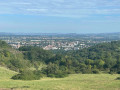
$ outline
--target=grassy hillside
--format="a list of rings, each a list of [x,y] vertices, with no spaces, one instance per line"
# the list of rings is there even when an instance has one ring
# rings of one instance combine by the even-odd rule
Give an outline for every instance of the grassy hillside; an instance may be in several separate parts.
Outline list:
[[[0,67],[0,80],[7,80],[13,76],[13,75],[17,74],[17,73],[6,68],[2,67]]]
[[[108,74],[72,74],[65,78],[43,78],[40,80],[25,81],[19,80],[13,80],[9,78],[15,74],[17,73],[12,71],[11,71],[7,69],[0,67],[0,90],[3,89],[8,90],[12,89],[17,90],[97,90],[95,89],[100,90],[120,90],[120,82],[119,80],[115,80],[115,79],[120,76],[117,74],[112,74],[114,75]]]

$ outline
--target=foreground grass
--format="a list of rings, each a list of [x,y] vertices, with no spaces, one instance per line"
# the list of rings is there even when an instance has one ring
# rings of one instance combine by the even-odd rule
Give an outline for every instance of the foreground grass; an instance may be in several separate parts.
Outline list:
[[[77,74],[69,75],[69,77],[63,78],[42,78],[41,80],[31,81],[12,80],[9,78],[13,75],[17,73],[7,70],[4,72],[4,70],[0,68],[0,90],[2,90],[4,88],[6,90],[11,90],[9,89],[16,90],[120,90],[120,80],[115,80],[116,78],[120,76],[120,75],[116,74],[111,75],[109,74]]]

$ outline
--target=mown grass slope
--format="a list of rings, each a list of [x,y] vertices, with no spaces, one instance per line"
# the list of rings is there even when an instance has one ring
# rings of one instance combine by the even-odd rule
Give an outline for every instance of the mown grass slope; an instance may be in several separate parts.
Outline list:
[[[7,90],[11,89],[16,90],[120,90],[120,80],[115,80],[116,78],[120,76],[120,75],[116,74],[110,75],[112,74],[74,74],[67,76],[69,77],[63,78],[43,78],[40,80],[24,81],[18,80],[14,80],[10,79],[12,76],[16,74],[16,72],[12,71],[9,70],[2,67],[0,67],[0,90],[4,89]]]

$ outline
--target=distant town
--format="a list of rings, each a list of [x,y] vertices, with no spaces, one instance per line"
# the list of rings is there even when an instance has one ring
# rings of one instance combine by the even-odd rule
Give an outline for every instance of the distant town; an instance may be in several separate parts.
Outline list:
[[[87,48],[91,46],[95,45],[99,43],[109,42],[113,40],[120,40],[120,33],[114,33],[98,34],[76,34],[72,33],[74,34],[0,34],[0,39],[5,41],[14,48],[18,49],[19,47],[24,46],[37,46],[42,48],[46,50],[66,50],[64,51],[73,50],[78,50],[83,48]]]

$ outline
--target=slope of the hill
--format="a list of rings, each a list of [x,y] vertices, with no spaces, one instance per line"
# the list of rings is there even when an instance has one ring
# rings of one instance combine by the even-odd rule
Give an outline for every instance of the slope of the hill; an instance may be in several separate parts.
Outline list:
[[[6,80],[10,79],[13,75],[17,74],[17,72],[10,70],[4,67],[0,67],[0,80]]]
[[[14,49],[4,41],[1,41],[0,39],[0,65],[4,67],[6,67],[12,70],[17,71],[21,70],[22,69],[26,68],[30,66],[30,62],[28,60],[24,60],[23,55],[22,53],[17,50]]]

